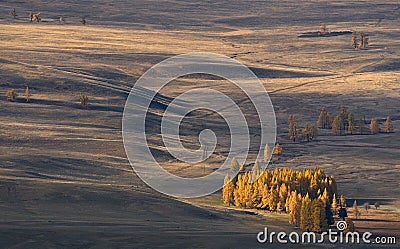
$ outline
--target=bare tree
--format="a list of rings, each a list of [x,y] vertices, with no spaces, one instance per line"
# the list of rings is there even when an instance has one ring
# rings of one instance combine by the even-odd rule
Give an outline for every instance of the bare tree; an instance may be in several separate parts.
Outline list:
[[[16,19],[18,15],[17,14],[15,7],[11,12],[11,16],[12,15],[14,19]]]

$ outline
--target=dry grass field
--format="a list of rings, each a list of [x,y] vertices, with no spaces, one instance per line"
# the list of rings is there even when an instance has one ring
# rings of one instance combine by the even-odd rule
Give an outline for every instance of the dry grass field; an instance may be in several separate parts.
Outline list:
[[[222,206],[219,192],[201,199],[177,200],[158,193],[147,186],[134,174],[125,154],[121,132],[122,115],[126,98],[135,81],[151,66],[171,56],[189,52],[212,52],[227,55],[250,67],[260,79],[269,93],[276,112],[278,129],[277,141],[283,146],[284,154],[273,158],[271,167],[293,167],[299,169],[318,166],[337,179],[339,191],[351,201],[357,199],[359,203],[381,201],[382,209],[372,210],[354,223],[361,230],[399,237],[400,153],[400,62],[399,2],[390,0],[374,1],[217,1],[76,1],[0,1],[0,171],[0,248],[258,248],[266,245],[257,244],[256,235],[266,227],[276,231],[297,230],[287,223],[286,215],[268,213],[263,215],[227,209]],[[324,130],[315,142],[308,143],[293,143],[287,138],[288,114],[298,114],[300,125],[317,120],[321,106],[326,106],[331,114],[338,114],[342,104],[357,117],[369,121],[376,116],[382,125],[388,115],[393,121],[396,133],[372,135],[333,136]],[[198,147],[198,140],[193,131],[208,127],[220,135],[216,152],[207,162],[206,172],[214,170],[224,158],[230,141],[224,123],[214,113],[201,113],[187,117],[184,128],[186,146]],[[170,98],[190,89],[208,87],[224,92],[240,103],[250,120],[254,120],[252,109],[240,91],[227,81],[205,77],[184,77],[173,81],[159,93]],[[152,129],[147,140],[166,169],[179,175],[191,177],[202,174],[202,165],[188,165],[174,161],[160,145],[160,136]],[[323,21],[331,31],[358,30],[369,35],[370,43],[367,49],[356,50],[350,46],[351,35],[324,37],[298,38],[301,33],[318,30]],[[28,14],[32,10],[41,13],[46,22],[29,23]],[[158,123],[161,105],[150,108],[150,122]],[[19,95],[16,102],[7,101],[6,92],[14,88]],[[90,106],[86,109],[79,105],[80,94],[88,94]],[[24,97],[26,85],[30,89],[31,101],[26,103]],[[14,20],[9,13],[15,7],[19,17]],[[87,26],[79,23],[80,16],[87,16]],[[62,26],[56,21],[61,14],[66,19]],[[255,159],[256,151],[251,150],[249,162]],[[255,135],[258,131],[256,125],[249,124]],[[268,248],[280,248],[277,243]],[[333,249],[335,245],[321,245]],[[298,247],[312,248],[311,244]]]

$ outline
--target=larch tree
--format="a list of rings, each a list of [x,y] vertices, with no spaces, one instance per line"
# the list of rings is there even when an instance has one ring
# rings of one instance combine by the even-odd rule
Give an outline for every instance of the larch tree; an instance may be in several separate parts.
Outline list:
[[[346,206],[346,200],[344,196],[342,194],[340,197],[340,203],[339,203],[341,207],[346,208],[347,204]]]
[[[261,172],[261,168],[258,160],[256,160],[253,167],[252,172],[252,181],[255,181],[259,176]]]
[[[363,119],[361,118],[360,118],[358,123],[359,129],[359,134],[362,135],[365,133],[366,129],[366,127]]]
[[[26,102],[30,102],[30,93],[29,88],[27,85],[25,93],[26,97]]]
[[[358,43],[357,32],[355,31],[353,31],[351,43],[352,47],[356,48],[358,47]]]
[[[312,228],[311,230],[319,233],[326,230],[328,226],[328,224],[326,216],[325,204],[322,200],[318,199],[314,199],[312,202],[311,207],[312,205],[312,215],[313,221]]]
[[[8,102],[9,101],[15,101],[18,95],[14,89],[9,89],[11,90],[7,90],[6,94]]]
[[[80,97],[79,101],[81,106],[85,108],[87,108],[89,105],[89,99],[87,95],[83,94],[80,96]]]
[[[234,204],[234,194],[233,196],[234,190],[234,184],[231,178],[227,175],[226,176],[224,180],[223,195],[223,200],[224,204],[230,206],[228,205]]]
[[[263,157],[264,163],[268,162],[268,161],[270,157],[269,153],[270,155],[270,151],[269,146],[270,145],[266,144],[264,149],[264,153]]]
[[[309,142],[316,138],[318,134],[318,132],[317,128],[313,125],[309,123],[306,123],[304,129],[303,127],[302,134],[303,140],[307,140],[305,141]]]
[[[352,135],[353,134],[355,133],[355,122],[354,115],[351,113],[349,113],[348,116],[348,130],[347,128],[348,133]]]
[[[240,167],[240,166],[236,158],[232,158],[231,162],[231,166],[230,168],[231,172],[235,172],[239,171]]]
[[[336,116],[333,121],[332,126],[332,134],[335,135],[341,135],[341,124],[340,117],[338,116]]]
[[[279,155],[283,154],[283,150],[282,146],[278,143],[277,143],[274,148],[273,155]]]
[[[266,183],[263,187],[261,198],[261,202],[260,207],[262,209],[266,209],[268,207],[269,203],[269,189],[267,184]]]
[[[301,203],[301,196],[297,194],[297,192],[296,191],[292,191],[289,204],[289,223],[291,224],[295,224],[293,225],[298,226],[300,225],[300,221]]]
[[[279,214],[280,213],[283,211],[283,206],[281,202],[279,201],[277,205],[276,210]]]
[[[313,217],[312,213],[311,198],[310,200],[308,193],[302,200],[301,210],[300,217],[300,229],[302,229],[304,231],[311,231],[313,227]]]
[[[378,121],[375,117],[374,119],[371,120],[370,127],[371,134],[376,134],[380,132],[380,129]]]
[[[12,15],[14,19],[16,19],[18,15],[17,14],[15,7],[11,12],[11,16]]]
[[[334,194],[332,198],[332,202],[331,209],[333,214],[335,215],[337,214],[337,210],[338,206],[337,203],[336,194]]]
[[[278,192],[279,191],[278,186],[274,187],[271,187],[270,190],[269,195],[269,199],[268,204],[270,212],[271,211],[276,211],[277,206],[279,201],[279,197]]]
[[[326,107],[322,107],[317,123],[318,127],[322,129],[328,129],[330,125],[329,124],[329,115],[327,111]]]
[[[370,204],[367,202],[363,204],[363,206],[366,211],[367,213],[370,207]]]
[[[384,132],[386,133],[390,133],[394,132],[394,128],[390,117],[388,116],[385,122],[384,127]]]
[[[346,107],[343,105],[342,104],[339,116],[340,118],[340,127],[341,131],[346,131],[348,124],[348,116]],[[342,132],[341,133],[342,135]]]
[[[355,200],[353,204],[353,208],[354,216],[357,220],[358,219],[359,213],[358,206],[357,205],[357,201]]]
[[[360,41],[359,48],[361,49],[366,48],[367,44],[367,39],[368,39],[364,33],[365,32],[360,32]]]
[[[291,140],[296,141],[299,135],[298,132],[299,130],[298,125],[298,121],[296,116],[294,115],[290,115],[288,119],[289,125],[289,136]]]

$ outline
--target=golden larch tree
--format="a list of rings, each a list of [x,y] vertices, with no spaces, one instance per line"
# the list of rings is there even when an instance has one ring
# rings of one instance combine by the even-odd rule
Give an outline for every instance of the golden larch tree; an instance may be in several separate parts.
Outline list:
[[[380,129],[378,121],[375,117],[374,119],[371,120],[370,127],[371,134],[376,134],[380,132]]]
[[[385,122],[384,127],[384,132],[389,133],[395,132],[394,131],[394,127],[392,123],[391,118],[388,116]]]

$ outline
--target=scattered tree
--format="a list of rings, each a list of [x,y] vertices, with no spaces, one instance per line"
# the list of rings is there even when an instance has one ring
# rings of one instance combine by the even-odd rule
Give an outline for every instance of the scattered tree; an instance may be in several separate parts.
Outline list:
[[[360,118],[358,123],[359,127],[359,134],[363,135],[365,133],[366,129],[365,123],[363,119],[362,121],[362,118]]]
[[[318,136],[318,131],[316,127],[314,125],[307,123],[304,128],[303,127],[302,134],[303,140],[306,140],[308,142],[312,141],[314,139]]]
[[[269,146],[270,145],[266,144],[264,149],[264,153],[263,158],[265,163],[268,162],[270,156],[269,155],[270,151]]]
[[[365,37],[364,32],[360,32],[360,43],[359,48],[364,48],[365,46],[365,42],[364,44],[365,40]]]
[[[298,121],[296,116],[294,115],[290,115],[288,120],[289,122],[289,135],[291,140],[295,141],[298,137],[299,136],[298,132],[299,130],[298,125]]]
[[[378,121],[375,117],[374,119],[371,120],[370,127],[371,134],[376,134],[380,132],[380,129]]]
[[[348,133],[352,135],[353,134],[355,133],[355,124],[354,115],[351,113],[349,113],[348,116]]]
[[[261,172],[261,168],[260,167],[259,162],[260,161],[256,160],[253,167],[252,172],[252,181],[255,181],[259,176]]]
[[[375,202],[374,206],[377,210],[380,206],[380,203],[379,202]]]
[[[330,127],[331,122],[330,121],[330,116],[327,111],[326,107],[322,107],[317,123],[318,127],[322,129],[329,129]]]
[[[340,115],[339,113],[340,121],[340,126],[341,134],[345,133],[346,130],[348,125],[348,116],[347,112],[346,107],[342,105],[341,108]]]
[[[352,47],[356,48],[358,47],[358,43],[357,32],[355,31],[353,31],[352,38],[352,43],[351,41]]]
[[[86,25],[86,17],[82,17],[80,21],[83,25]]]
[[[389,133],[390,133],[394,132],[394,128],[390,117],[388,116],[385,122],[384,127],[384,132]]]
[[[34,16],[34,15],[32,11],[31,10],[29,14],[30,22],[33,22]]]
[[[344,196],[342,194],[340,197],[340,203],[339,204],[340,206],[345,208],[346,206],[347,208],[346,201],[346,200]]]
[[[231,161],[231,166],[230,168],[231,172],[237,172],[240,168],[239,164],[236,158],[233,158]]]
[[[27,85],[25,92],[26,98],[26,102],[30,102],[30,93],[29,88]]]
[[[359,211],[357,205],[357,201],[355,200],[353,204],[353,210],[355,218],[358,219],[359,213]]]
[[[369,40],[367,36],[363,33],[365,32],[360,32],[360,43],[359,48],[361,49],[366,48],[368,44],[368,40]]]
[[[16,19],[18,15],[17,14],[15,7],[11,12],[11,16],[12,15],[14,19]]]
[[[367,213],[370,207],[370,205],[367,201],[366,204],[365,202],[363,206],[366,211]]]
[[[341,124],[340,117],[338,116],[336,116],[333,121],[332,126],[332,134],[335,135],[341,135],[341,126],[340,122]]]
[[[13,89],[11,89],[6,92],[7,100],[10,101],[15,101],[18,95],[17,94],[15,90]]]
[[[89,105],[89,100],[87,95],[82,94],[79,100],[80,101],[80,105],[84,107],[85,108],[87,108]]]
[[[331,209],[332,213],[335,215],[337,214],[337,210],[338,206],[337,203],[336,194],[334,194],[332,198],[332,202]]]
[[[324,34],[328,33],[328,30],[325,23],[322,23],[320,30],[321,35],[322,34]]]
[[[279,155],[283,154],[283,150],[282,146],[278,143],[277,143],[274,148],[273,153],[273,155]]]

